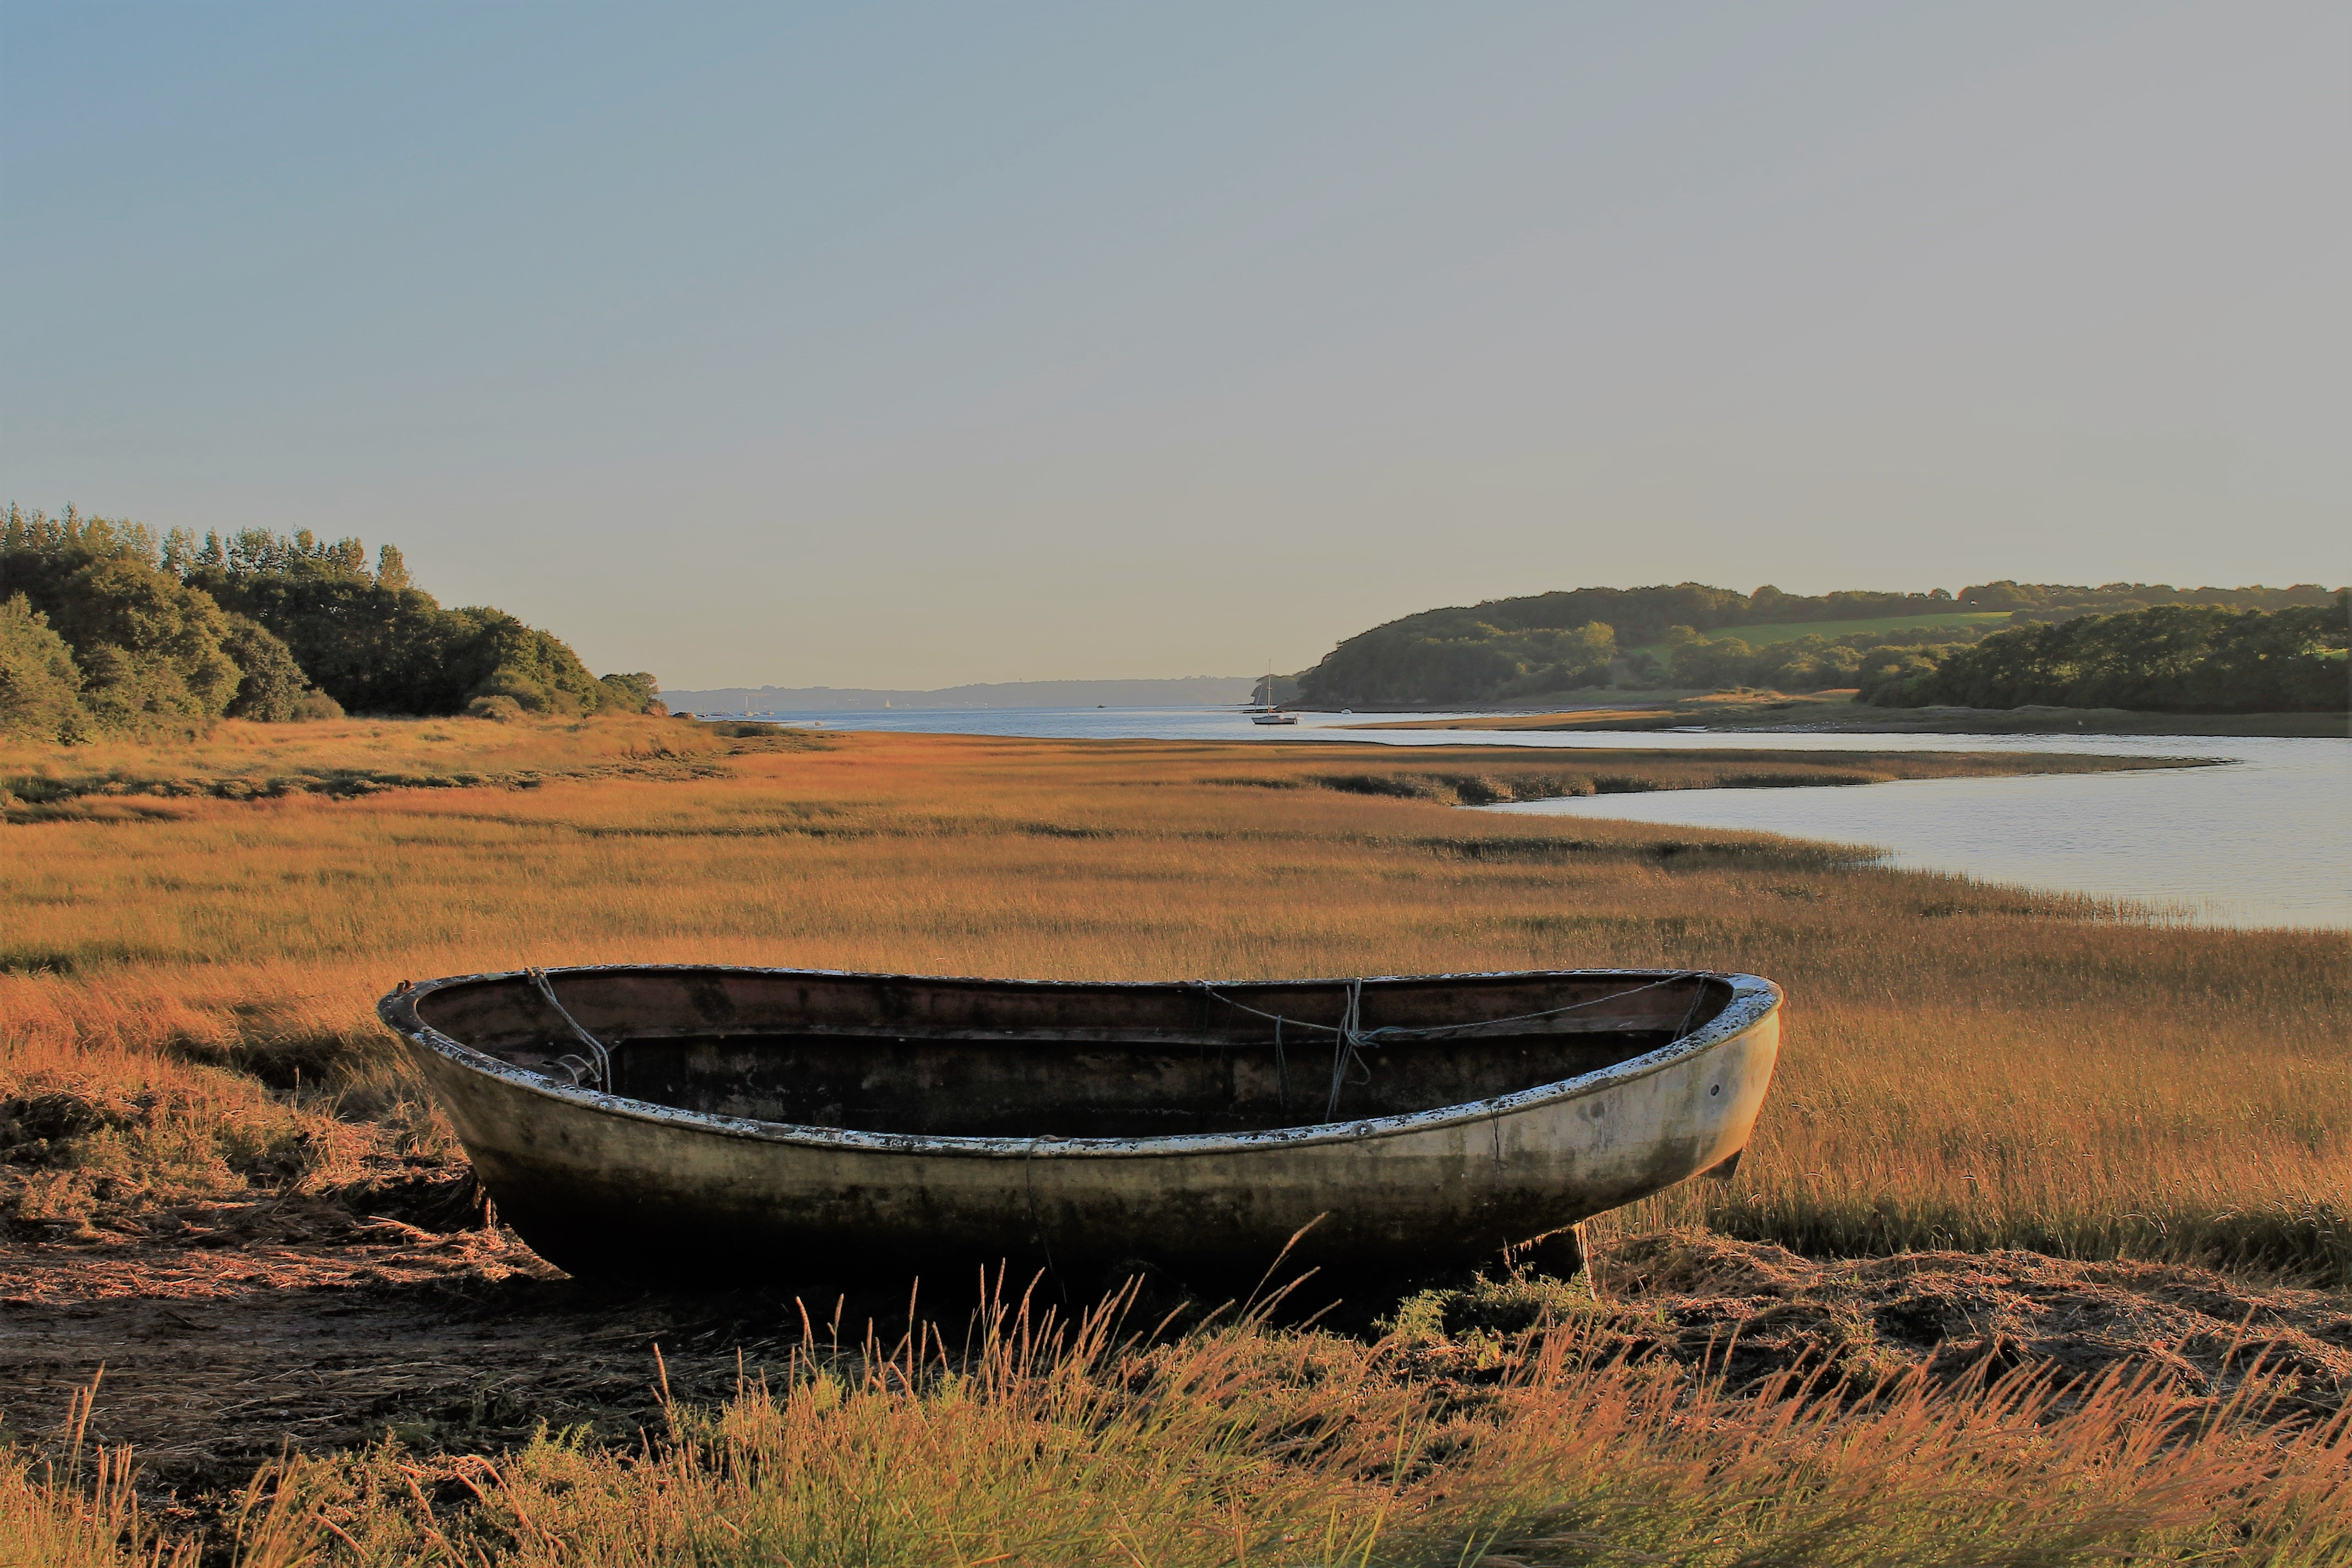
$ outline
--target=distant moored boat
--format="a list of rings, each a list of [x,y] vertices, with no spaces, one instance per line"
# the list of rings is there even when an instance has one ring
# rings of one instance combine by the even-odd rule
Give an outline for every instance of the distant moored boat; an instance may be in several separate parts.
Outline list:
[[[1270,670],[1264,680],[1262,690],[1264,702],[1249,710],[1252,722],[1257,725],[1297,725],[1300,718],[1296,712],[1282,710],[1276,701],[1276,678]]]

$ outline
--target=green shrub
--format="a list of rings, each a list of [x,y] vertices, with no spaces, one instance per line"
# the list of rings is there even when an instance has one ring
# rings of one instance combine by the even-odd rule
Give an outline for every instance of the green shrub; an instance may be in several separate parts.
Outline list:
[[[248,616],[230,615],[224,649],[241,671],[241,681],[226,710],[228,716],[265,721],[286,721],[298,717],[306,698],[317,694],[287,645]]]
[[[143,525],[67,513],[56,519],[10,507],[0,537],[0,598],[20,594],[65,645],[79,673],[78,722],[121,730],[228,716],[275,721],[358,712],[458,714],[477,697],[506,698],[522,711],[555,715],[657,711],[655,678],[644,672],[595,679],[562,640],[492,607],[447,610],[412,582],[398,550],[384,546],[372,572],[360,540],[320,541],[305,530],[288,537],[256,529],[203,539],[178,529],[160,541]],[[47,697],[13,699],[26,713],[56,706],[50,677],[41,679]],[[29,670],[48,656],[28,652],[9,655]],[[12,678],[29,691],[30,673]]]
[[[2347,596],[2340,592],[2332,606],[2294,605],[2274,610],[2176,605],[2021,626],[1989,637],[1970,648],[1949,650],[1928,668],[1901,668],[1874,670],[1860,693],[1868,700],[1898,706],[1945,705],[2001,709],[2030,705],[2102,707],[2174,712],[2343,712],[2352,701],[2347,665]]]
[[[66,741],[82,718],[79,694],[84,679],[65,640],[48,626],[47,617],[32,608],[25,595],[19,593],[0,603],[0,734]]]

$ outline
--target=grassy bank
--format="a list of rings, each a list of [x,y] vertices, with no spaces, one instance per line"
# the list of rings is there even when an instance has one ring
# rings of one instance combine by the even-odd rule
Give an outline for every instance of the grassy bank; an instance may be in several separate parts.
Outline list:
[[[465,718],[422,721],[342,721],[298,724],[216,722],[196,739],[173,741],[116,740],[69,747],[0,740],[0,822],[176,817],[173,802],[203,798],[240,801],[311,795],[345,799],[394,788],[533,788],[552,779],[716,777],[716,761],[741,744],[713,727],[629,715],[588,721],[496,722]]]
[[[2255,1377],[2228,1406],[2189,1414],[2159,1381],[2108,1377],[2064,1388],[2046,1369],[1901,1378],[1866,1394],[1798,1373],[1744,1387],[1592,1352],[1572,1321],[1511,1336],[1475,1362],[1399,1336],[1374,1345],[1236,1322],[1154,1344],[1130,1338],[1115,1306],[1068,1328],[1014,1306],[982,1320],[963,1344],[924,1334],[840,1352],[818,1338],[718,1408],[668,1405],[664,1429],[619,1452],[550,1432],[500,1459],[434,1464],[389,1442],[360,1455],[282,1459],[253,1480],[222,1531],[240,1564],[2044,1564],[2115,1560],[2331,1563],[2352,1545],[2352,1439],[2342,1418],[2284,1429],[2255,1419],[2276,1389]],[[114,1456],[87,1455],[83,1487],[20,1463],[0,1464],[0,1551],[12,1560],[73,1566],[190,1559],[141,1515]]]
[[[399,1117],[404,1139],[430,1135],[369,1005],[396,979],[530,963],[707,961],[1036,976],[1247,976],[1620,963],[1748,969],[1780,979],[1792,998],[1783,1074],[1739,1183],[1657,1200],[1621,1223],[1697,1222],[1811,1250],[1856,1251],[1953,1245],[2253,1264],[2349,1279],[2344,942],[2339,934],[2163,930],[2109,920],[2096,904],[1872,868],[1856,858],[1759,836],[1462,816],[1441,802],[1583,787],[1557,758],[1499,751],[1429,759],[1390,750],[858,735],[730,742],[720,776],[551,778],[531,788],[399,789],[355,796],[173,797],[140,817],[11,826],[0,891],[14,917],[0,940],[0,1096],[82,1095],[92,1106],[69,1160],[10,1177],[12,1213],[65,1226],[103,1217],[95,1170],[120,1194],[149,1169],[232,1188],[275,1160],[326,1165],[375,1136],[368,1116],[310,1126],[292,1082]],[[2031,762],[1839,756],[1813,765],[1737,755],[1603,761],[1600,772],[1663,784],[1755,776],[1810,783],[1827,771],[2032,766]]]
[[[209,1293],[142,1331],[243,1312],[236,1291],[382,1289],[388,1269],[431,1277],[433,1233],[372,1229],[363,1266],[310,1272],[282,1226],[350,1225],[439,1184],[457,1151],[371,1014],[395,980],[530,963],[709,961],[1039,976],[1253,976],[1612,964],[1754,969],[1789,987],[1784,1064],[1738,1179],[1666,1194],[1602,1223],[1604,1257],[1636,1260],[1657,1232],[1754,1238],[1832,1257],[1959,1247],[2210,1265],[2340,1290],[2352,1283],[2352,1124],[2342,934],[2157,929],[2095,904],[1875,868],[1861,854],[1752,835],[1462,815],[1454,803],[1550,793],[2012,771],[2034,759],[1850,754],[1415,752],[1320,743],[1094,742],[450,724],[312,728],[315,750],[257,761],[233,730],[212,755],[139,763],[170,777],[324,776],[307,768],[436,770],[454,781],[354,791],[71,792],[0,829],[0,1258],[19,1298],[83,1269],[65,1303],[149,1289],[163,1250]],[[2352,1457],[2343,1427],[2275,1422],[2330,1373],[2187,1405],[2160,1387],[2054,1396],[2026,1329],[2056,1298],[2026,1290],[1977,1328],[1961,1263],[1931,1292],[1890,1277],[1843,1304],[1825,1295],[1803,1342],[1856,1381],[1843,1394],[1708,1378],[1711,1336],[1764,1342],[1828,1282],[1706,1287],[1738,1310],[1643,1305],[1661,1264],[1603,1267],[1617,1309],[1556,1295],[1497,1316],[1475,1300],[1415,1310],[1387,1340],[1220,1330],[1171,1344],[1047,1355],[1014,1331],[975,1367],[941,1368],[937,1345],[772,1363],[770,1383],[703,1394],[645,1447],[581,1427],[493,1459],[447,1438],[298,1460],[262,1478],[244,1525],[250,1562],[555,1559],[812,1563],[1152,1562],[2045,1562],[2231,1550],[2243,1561],[2328,1561]],[[132,1494],[93,1487],[89,1456],[77,1482],[26,1460],[0,1476],[0,1559],[121,1562]],[[2276,1340],[2188,1275],[2168,1286],[2216,1342],[2196,1355],[2239,1366]],[[1975,1335],[1998,1394],[1943,1363],[1870,1373],[1895,1332]],[[7,753],[0,775],[107,778],[134,758]],[[2326,1310],[2305,1308],[2311,1356],[2334,1356]]]
[[[2090,734],[2243,737],[2345,737],[2348,728],[2342,713],[2190,714],[2042,707],[2012,709],[1887,708],[1854,703],[1852,689],[1791,694],[1772,691],[1629,693],[1607,705],[1566,706],[1451,720],[1395,720],[1361,723],[1351,728],[1492,731],[1644,731],[1703,726],[1709,729],[1774,731],[1795,729],[1839,733],[2042,734],[2056,736]]]

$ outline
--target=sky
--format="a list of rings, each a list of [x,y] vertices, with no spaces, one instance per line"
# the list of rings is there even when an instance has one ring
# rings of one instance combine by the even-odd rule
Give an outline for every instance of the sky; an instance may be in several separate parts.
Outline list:
[[[205,530],[254,526],[394,542],[444,604],[494,603],[568,638],[594,669],[651,669],[671,689],[1239,674],[1307,667],[1348,634],[1422,608],[1591,584],[1952,589],[1990,579],[2341,584],[2352,577],[2352,5],[2320,4],[1308,5],[121,5],[5,0],[0,30],[0,500]]]

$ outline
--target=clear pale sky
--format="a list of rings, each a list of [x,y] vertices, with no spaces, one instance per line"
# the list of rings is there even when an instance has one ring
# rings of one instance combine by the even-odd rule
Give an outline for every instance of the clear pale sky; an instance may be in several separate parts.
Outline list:
[[[0,499],[205,529],[256,525],[396,542],[444,603],[496,603],[569,637],[597,670],[652,668],[668,684],[886,684],[1296,669],[1351,632],[1414,609],[1571,585],[1698,580],[1728,586],[1954,588],[1990,577],[2271,584],[2352,578],[2352,5],[2261,4],[816,6],[77,4],[0,5]]]

